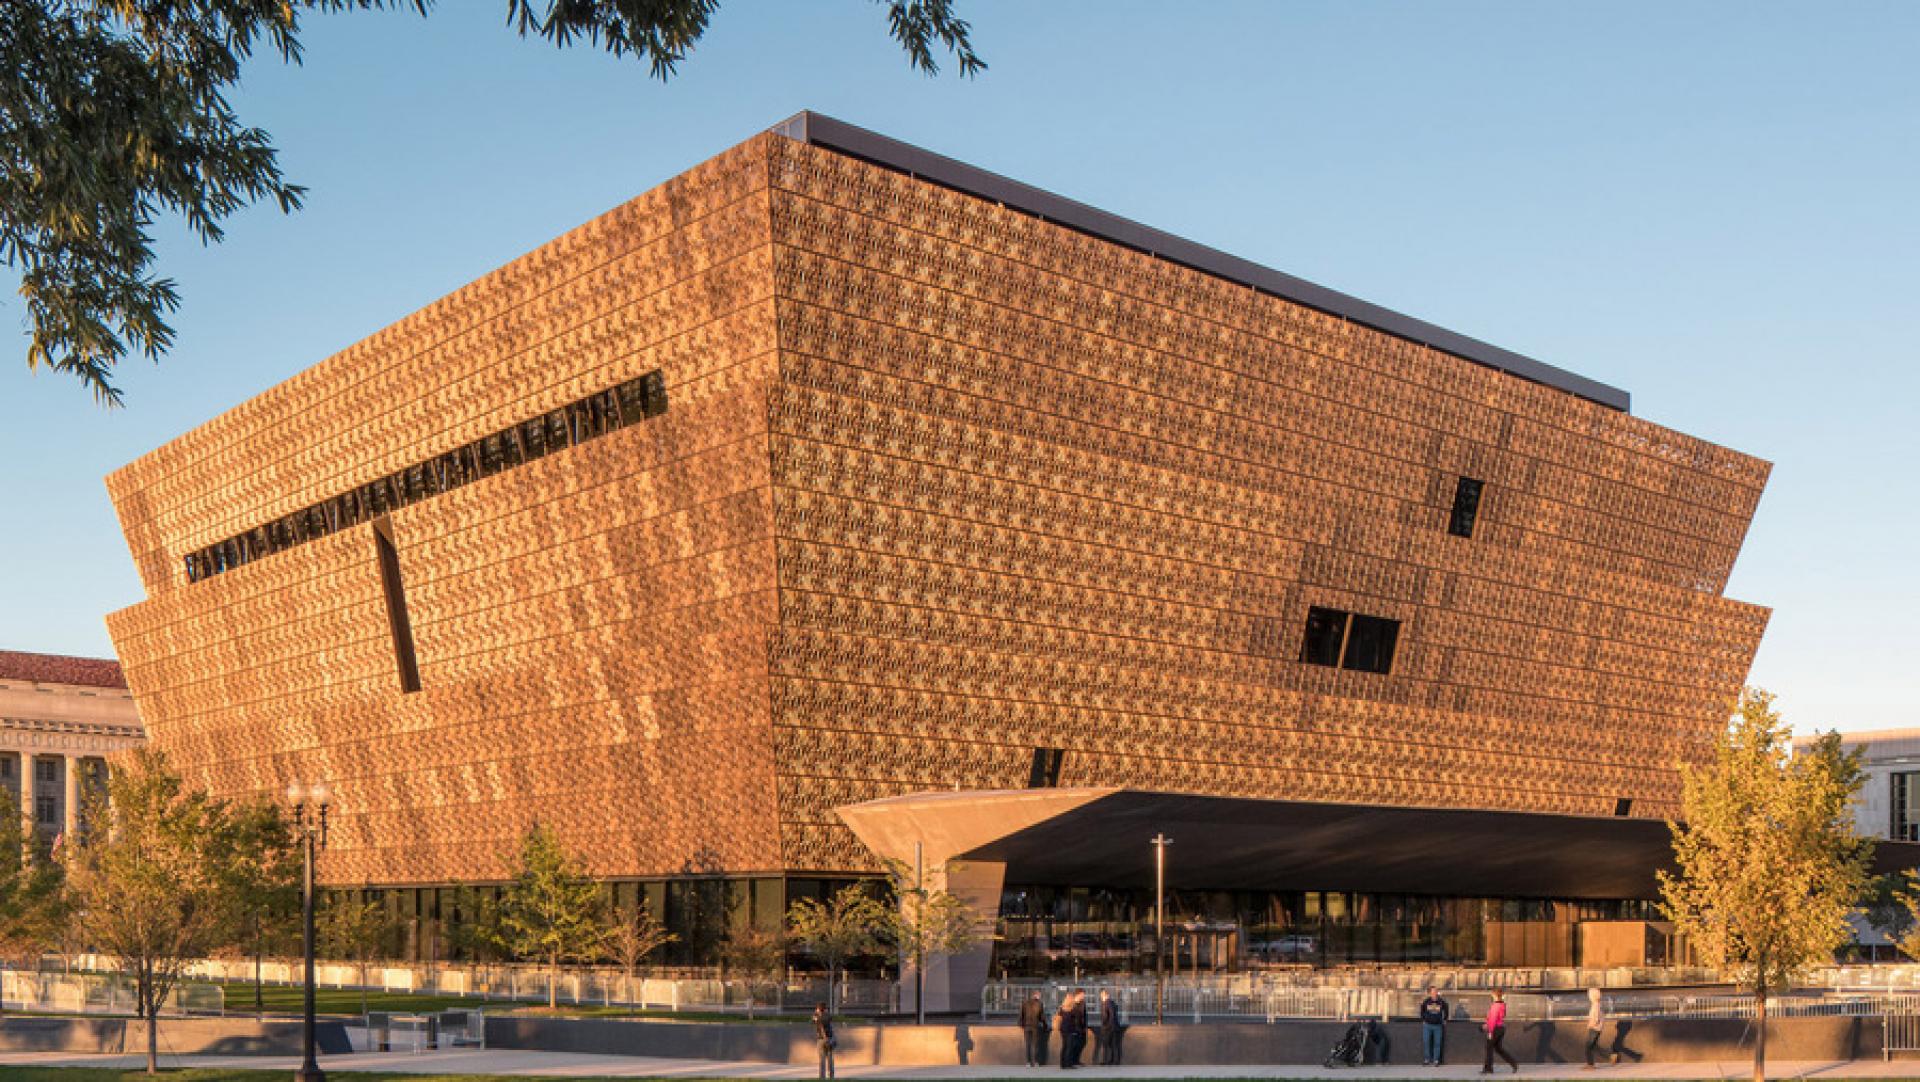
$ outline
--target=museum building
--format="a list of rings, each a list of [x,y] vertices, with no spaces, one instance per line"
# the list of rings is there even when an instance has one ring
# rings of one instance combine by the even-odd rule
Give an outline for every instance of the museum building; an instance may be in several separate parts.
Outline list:
[[[194,781],[237,796],[324,778],[338,795],[324,881],[384,893],[421,940],[452,920],[450,887],[501,882],[515,841],[535,821],[554,827],[626,905],[643,896],[684,929],[715,909],[757,923],[917,847],[952,888],[1001,918],[995,972],[1137,964],[1158,832],[1174,837],[1166,868],[1183,967],[1370,960],[1555,964],[1658,959],[1662,942],[1648,902],[1680,791],[1674,764],[1703,757],[1744,680],[1768,613],[1722,594],[1769,470],[1766,463],[1634,417],[1621,390],[829,118],[804,112],[549,243],[134,461],[107,480],[147,597],[108,621],[151,739]],[[956,996],[989,965],[985,949],[952,969]]]

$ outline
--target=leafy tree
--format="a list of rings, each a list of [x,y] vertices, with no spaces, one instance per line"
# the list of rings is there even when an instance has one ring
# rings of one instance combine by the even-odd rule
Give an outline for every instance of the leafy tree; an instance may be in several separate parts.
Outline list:
[[[889,884],[898,905],[888,912],[882,935],[900,952],[903,959],[912,960],[915,977],[915,999],[917,1020],[924,1025],[924,974],[927,956],[955,954],[967,950],[979,937],[978,921],[961,900],[944,889],[928,888],[917,870],[900,861],[890,859],[884,862]]]
[[[1859,751],[1847,752],[1836,733],[1826,734],[1798,754],[1791,754],[1789,732],[1765,691],[1746,689],[1728,728],[1718,739],[1711,762],[1682,765],[1684,823],[1670,823],[1678,874],[1660,873],[1664,911],[1704,957],[1725,969],[1756,1001],[1753,1079],[1765,1082],[1766,995],[1786,988],[1808,966],[1832,959],[1835,950],[1851,938],[1848,916],[1864,892],[1873,842],[1855,834],[1850,804],[1864,780]]]
[[[813,955],[829,972],[828,1002],[830,1010],[837,1010],[837,989],[846,964],[850,959],[879,950],[889,917],[886,908],[877,901],[865,885],[855,884],[843,888],[825,902],[808,899],[798,899],[788,909],[787,922],[793,941]]]
[[[503,944],[517,956],[542,961],[548,970],[549,1009],[557,1007],[557,979],[563,964],[596,956],[605,942],[608,927],[603,916],[604,899],[600,887],[583,873],[576,857],[565,849],[551,829],[536,824],[523,839],[518,856],[518,871],[502,899],[500,924]]]
[[[233,849],[223,862],[228,890],[234,894],[239,918],[232,947],[253,959],[255,1012],[264,1013],[262,968],[265,955],[279,952],[298,936],[303,869],[302,855],[283,810],[272,802],[258,801],[232,809]]]
[[[789,944],[786,936],[780,930],[770,930],[748,925],[734,930],[722,947],[722,959],[726,971],[739,974],[747,993],[748,1018],[753,1018],[761,986],[778,977],[785,964]]]
[[[120,971],[133,980],[137,1015],[147,1021],[147,1072],[157,1071],[157,1017],[162,1005],[192,962],[206,957],[232,937],[240,912],[224,862],[236,848],[231,814],[225,804],[186,787],[158,751],[143,749],[130,753],[109,779],[106,806],[95,796],[86,818],[109,828],[88,830],[63,847],[69,900],[89,939],[103,952],[117,959]]]
[[[630,984],[639,963],[661,947],[676,941],[678,937],[668,931],[653,913],[650,905],[643,898],[631,915],[615,911],[609,922],[604,941],[607,947],[622,967],[624,981]]]
[[[204,244],[218,242],[226,220],[255,201],[270,200],[285,214],[299,208],[305,190],[283,177],[269,133],[244,124],[226,98],[258,47],[298,63],[302,16],[356,9],[405,8],[426,15],[432,0],[13,0],[0,6],[0,259],[19,272],[31,338],[26,363],[71,374],[107,406],[120,404],[112,370],[130,353],[157,359],[174,340],[168,317],[180,302],[175,283],[153,274],[152,226],[161,215],[178,215]],[[666,80],[702,36],[720,0],[507,0],[508,23],[520,34],[565,47],[581,41],[648,62],[654,76]],[[952,51],[964,76],[984,69],[950,0],[883,0],[891,34],[917,69],[937,74],[936,46]]]
[[[0,954],[23,961],[36,956],[50,943],[60,941],[72,927],[63,894],[64,876],[60,863],[29,849],[29,829],[11,792],[0,787]]]
[[[321,956],[350,963],[355,967],[360,988],[362,1014],[367,1011],[369,974],[373,961],[383,953],[395,927],[384,901],[379,898],[365,895],[356,896],[344,891],[330,892],[316,920],[316,950]]]

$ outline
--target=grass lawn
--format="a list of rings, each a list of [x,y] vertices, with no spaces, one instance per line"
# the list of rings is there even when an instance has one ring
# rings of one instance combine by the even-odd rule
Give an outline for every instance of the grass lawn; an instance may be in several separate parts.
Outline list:
[[[316,989],[316,1012],[325,1015],[360,1015],[364,1010],[415,1013],[454,1009],[487,1009],[491,1011],[511,1010],[516,1004],[452,996],[417,995],[369,990],[364,993],[355,989],[322,988]],[[264,1010],[271,1014],[299,1014],[303,1009],[303,996],[301,987],[267,984],[262,991]],[[221,983],[226,1011],[231,1014],[245,1014],[256,1010],[254,987],[251,983]]]

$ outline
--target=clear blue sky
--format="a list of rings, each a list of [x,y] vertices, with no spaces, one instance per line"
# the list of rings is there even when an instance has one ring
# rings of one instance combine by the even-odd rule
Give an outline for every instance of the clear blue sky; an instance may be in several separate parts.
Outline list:
[[[101,412],[68,379],[25,373],[21,335],[0,364],[0,454],[6,464],[0,535],[0,648],[109,654],[102,616],[142,597],[102,483],[103,474],[517,255],[802,108],[821,110],[1629,389],[1638,415],[1772,460],[1777,466],[1728,593],[1776,609],[1752,679],[1777,691],[1797,728],[1920,725],[1915,693],[1920,664],[1915,343],[1920,343],[1920,4],[1166,3],[960,0],[992,69],[976,81],[916,76],[886,36],[882,8],[862,0],[726,0],[707,38],[670,85],[648,80],[641,64],[520,41],[503,27],[504,0],[443,0],[436,15],[360,14],[311,18],[304,68],[257,60],[235,104],[277,137],[289,175],[313,189],[305,213],[251,212],[232,223],[227,244],[204,250],[167,225],[162,266],[184,289],[177,349],[159,366],[126,366],[127,409]]]

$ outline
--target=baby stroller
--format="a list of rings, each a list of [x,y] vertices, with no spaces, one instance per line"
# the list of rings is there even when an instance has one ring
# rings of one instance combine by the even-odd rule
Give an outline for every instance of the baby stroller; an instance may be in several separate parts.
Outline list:
[[[1373,1023],[1370,1019],[1351,1024],[1330,1051],[1325,1063],[1326,1068],[1363,1066],[1366,1060],[1367,1051],[1373,1039]]]

